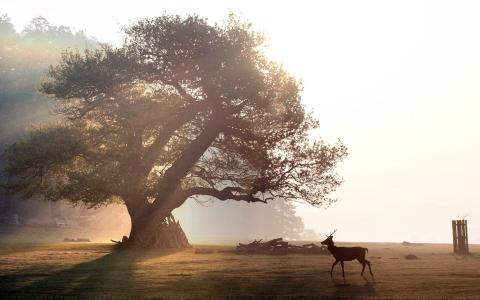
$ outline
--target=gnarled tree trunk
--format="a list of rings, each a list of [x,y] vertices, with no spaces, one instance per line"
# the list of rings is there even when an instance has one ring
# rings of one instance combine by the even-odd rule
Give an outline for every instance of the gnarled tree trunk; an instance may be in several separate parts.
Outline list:
[[[142,205],[135,207],[127,204],[127,208],[131,218],[131,228],[130,235],[126,243],[128,246],[146,248],[157,248],[180,249],[190,247],[190,245],[186,236],[178,221],[176,221],[170,211],[157,211],[152,208],[154,207],[146,207]]]

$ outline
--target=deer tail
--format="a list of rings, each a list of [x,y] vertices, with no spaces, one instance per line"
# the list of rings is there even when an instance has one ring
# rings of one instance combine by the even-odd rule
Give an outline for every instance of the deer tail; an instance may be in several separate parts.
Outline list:
[[[364,248],[365,253],[368,253],[368,248]]]

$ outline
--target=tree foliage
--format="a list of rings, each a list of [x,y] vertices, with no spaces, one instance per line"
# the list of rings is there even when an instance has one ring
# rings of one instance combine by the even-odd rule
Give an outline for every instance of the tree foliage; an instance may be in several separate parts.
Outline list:
[[[151,211],[161,211],[164,217],[189,198],[203,195],[222,200],[234,200],[250,202],[266,202],[275,198],[306,201],[316,206],[330,202],[329,194],[341,183],[335,173],[336,164],[346,156],[346,148],[340,142],[333,146],[309,139],[309,132],[318,126],[318,122],[305,109],[301,102],[299,82],[278,64],[265,57],[262,51],[264,36],[253,31],[250,24],[244,23],[232,15],[225,23],[212,25],[198,16],[185,17],[165,15],[154,19],[145,19],[125,29],[126,37],[124,45],[118,48],[105,47],[95,50],[65,52],[60,63],[51,68],[41,86],[41,91],[55,99],[57,112],[65,119],[62,123],[38,128],[24,139],[7,147],[9,190],[29,197],[36,193],[52,199],[67,199],[75,203],[81,202],[96,206],[119,200],[124,201],[132,217],[145,216]]]

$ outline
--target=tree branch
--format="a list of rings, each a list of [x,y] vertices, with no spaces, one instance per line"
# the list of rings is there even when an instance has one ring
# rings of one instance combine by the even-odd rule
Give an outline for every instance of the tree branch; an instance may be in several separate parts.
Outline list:
[[[249,203],[254,202],[258,202],[267,203],[267,201],[272,199],[266,198],[268,199],[261,199],[251,194],[243,193],[247,191],[245,189],[237,187],[227,187],[221,190],[210,188],[198,187],[194,187],[185,191],[185,195],[189,197],[197,195],[204,195],[211,196],[223,201],[228,200],[244,201]]]
[[[148,174],[153,166],[154,162],[163,149],[165,145],[169,142],[171,138],[178,129],[185,124],[195,118],[196,115],[204,109],[206,108],[206,104],[199,102],[193,104],[184,110],[182,113],[172,116],[170,120],[160,133],[158,135],[156,139],[148,149],[144,157],[143,162],[145,173]]]
[[[162,193],[157,196],[153,204],[158,207],[163,206],[169,206],[169,203],[161,203],[170,198],[180,183],[180,180],[185,177],[194,165],[210,146],[222,130],[224,120],[225,116],[219,115],[213,115],[211,120],[207,122],[202,132],[188,145],[185,148],[170,168],[166,170],[164,175],[155,188]]]

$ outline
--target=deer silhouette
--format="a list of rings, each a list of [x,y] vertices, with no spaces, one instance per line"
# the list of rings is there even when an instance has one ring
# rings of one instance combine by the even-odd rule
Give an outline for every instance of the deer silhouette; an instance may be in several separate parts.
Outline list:
[[[322,245],[326,245],[329,251],[334,257],[336,259],[332,266],[330,274],[333,279],[333,271],[336,264],[341,263],[342,271],[343,278],[345,283],[344,265],[344,261],[351,261],[357,259],[363,267],[361,273],[362,277],[364,272],[366,264],[368,265],[370,273],[373,279],[374,276],[371,270],[371,266],[369,261],[365,259],[366,254],[369,250],[367,248],[359,247],[335,247],[333,240],[333,235],[336,231],[336,230],[328,236],[325,240],[321,242]]]

